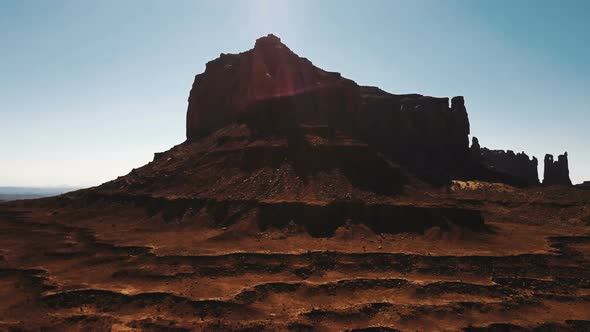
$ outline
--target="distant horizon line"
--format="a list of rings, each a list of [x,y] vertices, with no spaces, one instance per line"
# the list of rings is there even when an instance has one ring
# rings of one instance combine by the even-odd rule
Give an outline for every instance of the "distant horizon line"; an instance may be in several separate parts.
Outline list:
[[[83,188],[89,186],[81,185],[0,185],[0,189],[23,188],[47,189],[78,189]]]
[[[89,188],[93,186],[67,186],[62,186],[0,186],[0,196],[5,195],[15,195],[19,196],[24,195],[47,195],[60,194],[77,190]]]

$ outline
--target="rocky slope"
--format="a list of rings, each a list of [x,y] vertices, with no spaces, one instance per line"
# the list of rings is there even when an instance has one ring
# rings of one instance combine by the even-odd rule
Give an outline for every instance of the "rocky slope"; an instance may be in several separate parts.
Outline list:
[[[566,188],[519,189],[504,185],[479,182],[456,182],[449,190],[431,191],[429,197],[436,207],[406,198],[406,204],[365,204],[349,202],[324,205],[307,202],[206,202],[132,196],[73,194],[44,200],[3,203],[0,210],[0,330],[51,331],[340,331],[584,331],[590,329],[590,255],[590,235],[587,222],[590,217],[590,192]]]

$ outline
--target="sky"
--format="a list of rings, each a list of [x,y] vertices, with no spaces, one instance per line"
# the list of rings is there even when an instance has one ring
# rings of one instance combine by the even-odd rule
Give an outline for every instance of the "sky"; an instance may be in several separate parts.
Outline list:
[[[204,71],[205,63],[224,53],[237,53],[252,48],[256,38],[272,32],[297,53],[321,68],[338,72],[362,85],[374,85],[393,93],[417,93],[444,97],[465,96],[472,132],[484,147],[527,152],[540,160],[540,175],[545,154],[569,153],[570,174],[574,184],[590,179],[590,92],[590,1],[497,0],[493,1],[448,0],[368,1],[269,0],[201,1],[104,0],[98,1],[54,0],[50,1],[2,0],[0,4],[0,186],[93,186],[125,174],[151,160],[154,152],[163,151],[184,141],[187,98],[195,75]]]

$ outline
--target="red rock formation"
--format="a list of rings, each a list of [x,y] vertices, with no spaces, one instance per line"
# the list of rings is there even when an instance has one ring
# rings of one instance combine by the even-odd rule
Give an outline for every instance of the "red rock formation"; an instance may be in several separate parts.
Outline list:
[[[196,76],[190,95],[187,116],[187,137],[189,141],[202,137],[233,122],[245,123],[258,135],[287,135],[297,138],[301,126],[323,126],[332,138],[338,133],[365,141],[392,160],[399,162],[428,180],[444,182],[453,177],[462,177],[469,157],[468,143],[469,123],[463,97],[454,97],[449,108],[449,99],[422,96],[418,94],[394,95],[373,87],[360,87],[353,81],[343,78],[337,73],[327,72],[314,66],[309,60],[297,56],[274,35],[268,35],[257,40],[254,48],[241,54],[223,54],[217,59],[208,63],[205,72]]]
[[[473,157],[479,159],[481,156],[481,146],[480,146],[478,138],[474,136],[472,139],[472,144],[470,148]]]
[[[548,154],[545,155],[544,164],[544,176],[543,185],[559,185],[572,186],[572,183],[569,176],[568,155],[566,151],[564,154],[558,156],[558,160],[554,161],[553,156],[554,155]]]
[[[296,97],[292,105],[303,118],[314,116],[311,120],[326,120],[331,112],[347,111],[351,112],[358,108],[359,87],[352,81],[341,77],[339,73],[328,72],[314,66],[310,61],[295,54],[274,35],[270,34],[257,40],[254,48],[241,54],[223,54],[217,59],[207,63],[205,72],[196,76],[191,90],[187,115],[187,138],[191,140],[204,136],[236,120],[240,112],[253,103],[283,97]],[[272,111],[281,112],[281,108]]]
[[[529,158],[527,154],[523,152],[516,154],[510,150],[492,150],[480,147],[478,139],[474,136],[471,148],[472,156],[489,169],[509,176],[504,182],[524,186],[532,186],[540,184],[538,176],[538,161],[536,157]]]

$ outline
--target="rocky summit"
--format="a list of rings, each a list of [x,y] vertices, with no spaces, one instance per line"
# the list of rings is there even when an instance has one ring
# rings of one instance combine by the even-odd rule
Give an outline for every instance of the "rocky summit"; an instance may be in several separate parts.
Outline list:
[[[290,105],[295,108],[275,110],[281,113],[297,112],[302,121],[326,123],[328,116],[335,112],[354,112],[359,106],[359,88],[353,81],[342,78],[338,73],[327,72],[316,67],[308,60],[295,54],[274,35],[268,35],[257,40],[253,49],[240,54],[223,54],[217,59],[207,63],[205,72],[196,76],[190,93],[187,116],[187,138],[191,140],[204,136],[235,121],[253,104],[282,99],[297,101],[298,105]]]
[[[290,50],[277,36],[269,35],[256,40],[254,48],[239,54],[224,54],[207,64],[205,72],[196,76],[188,100],[186,140],[167,151],[155,153],[153,161],[100,186],[42,199],[0,203],[0,331],[533,331],[590,331],[590,191],[570,185],[567,155],[545,158],[544,186],[539,185],[536,158],[521,153],[483,148],[475,138],[469,148],[470,127],[465,99],[389,93],[378,88],[361,86],[337,73],[324,71]]]

